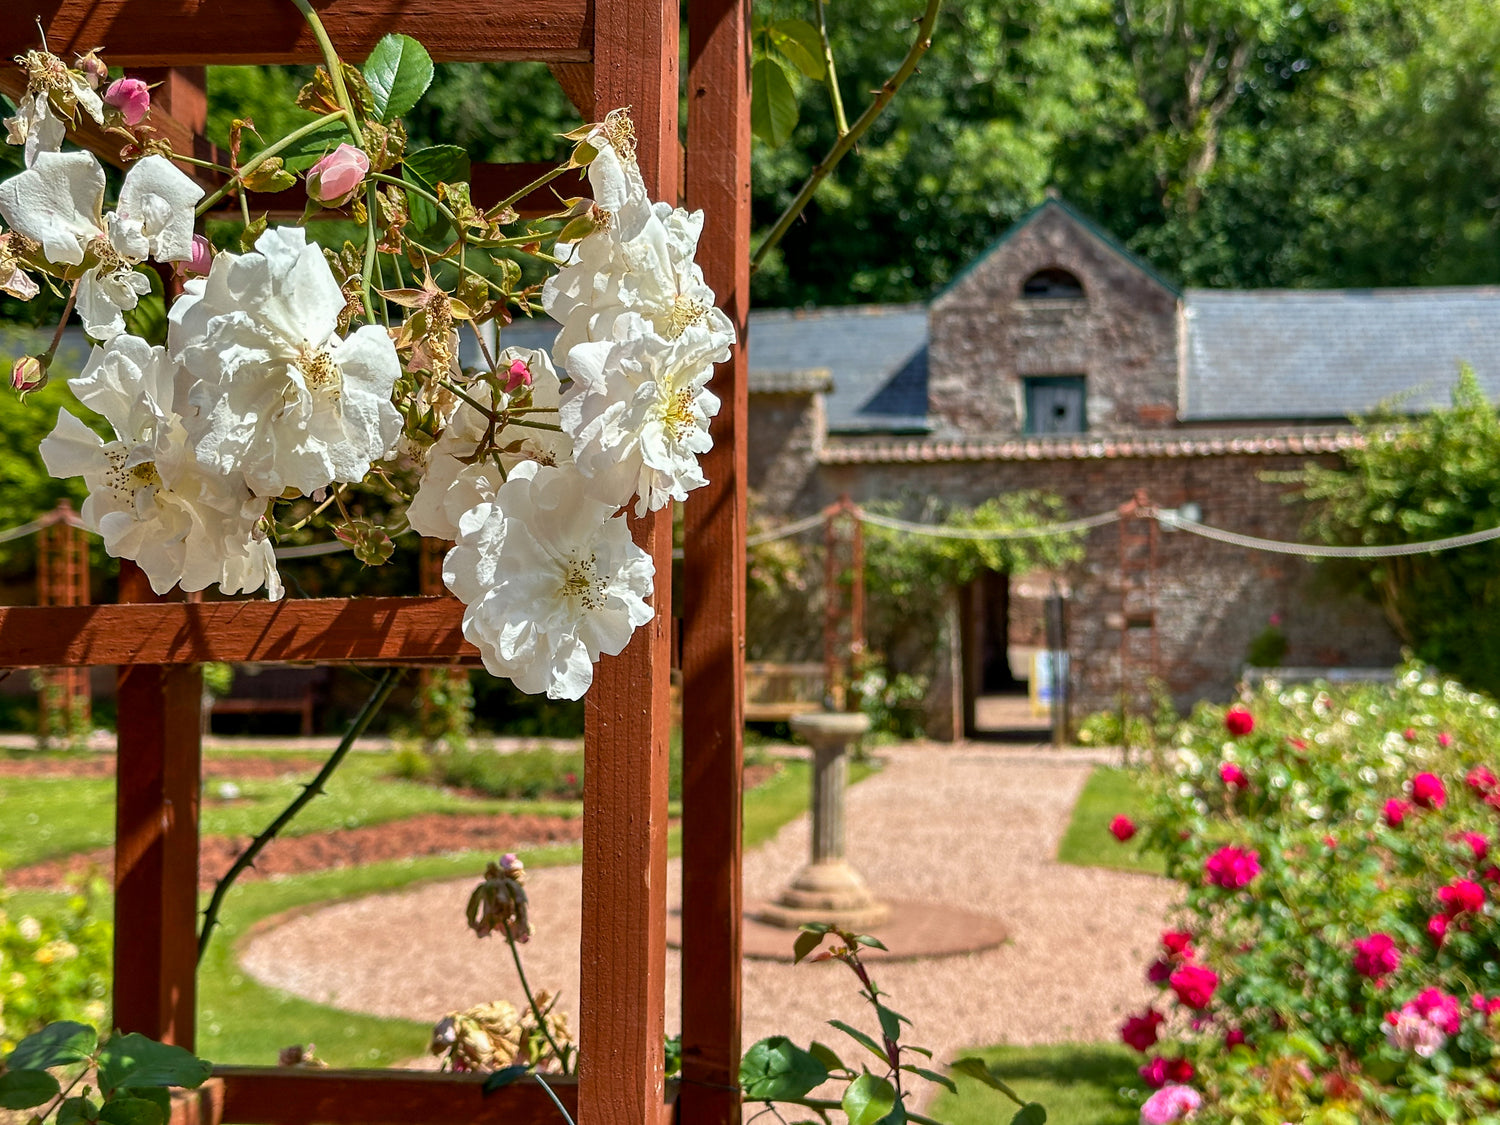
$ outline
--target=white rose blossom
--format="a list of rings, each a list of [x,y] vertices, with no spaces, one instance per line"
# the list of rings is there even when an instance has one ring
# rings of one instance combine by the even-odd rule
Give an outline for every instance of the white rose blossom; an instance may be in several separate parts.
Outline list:
[[[186,422],[200,461],[222,473],[241,472],[256,495],[275,498],[290,489],[307,496],[333,482],[358,483],[393,448],[401,429],[401,417],[390,400],[401,366],[386,329],[368,324],[342,340],[334,331],[345,300],[319,246],[308,243],[303,229],[283,226],[262,234],[253,253],[216,255],[208,278],[191,280],[170,313],[169,347],[196,381],[189,390]]]
[[[70,413],[60,410],[57,428],[41,443],[40,451],[48,471],[56,477],[82,476],[90,490],[81,514],[83,521],[102,536],[109,554],[138,562],[158,594],[177,586],[196,591],[218,582],[227,593],[249,592],[265,587],[271,598],[281,597],[282,589],[270,542],[254,532],[264,508],[241,482],[203,469],[194,455],[180,416],[170,408],[176,372],[163,349],[124,333],[106,347],[95,349],[81,376],[68,383],[83,404],[103,415],[115,431],[115,440],[106,442]]]
[[[41,153],[59,151],[66,134],[66,123],[52,108],[46,90],[25,94],[19,101],[16,115],[5,120],[7,144],[22,146],[25,167],[32,168]],[[102,105],[93,91],[88,91],[101,110],[98,120],[102,125]]]
[[[601,655],[616,655],[624,649],[634,629],[650,621],[654,566],[649,555],[633,543],[624,517],[614,515],[614,506],[591,499],[584,491],[585,480],[573,470],[525,462],[518,465],[490,503],[480,505],[463,515],[458,543],[444,560],[444,582],[466,604],[462,632],[480,651],[486,668],[494,675],[510,677],[521,690],[564,699],[580,699],[592,682],[593,665]]]
[[[131,309],[151,290],[148,277],[135,268],[149,256],[163,262],[187,260],[191,255],[195,206],[204,191],[163,156],[152,155],[137,162],[126,175],[116,212],[102,214],[105,185],[104,169],[92,154],[84,152],[43,152],[30,168],[0,185],[0,213],[12,229],[39,244],[46,261],[58,266],[87,266],[80,278],[76,306],[86,331],[97,340],[106,341],[124,330],[123,312]]]
[[[442,540],[457,540],[462,514],[482,503],[492,502],[507,473],[524,460],[546,465],[571,463],[573,438],[559,431],[517,424],[514,419],[491,435],[500,464],[491,457],[474,460],[474,455],[490,430],[491,420],[473,405],[461,401],[436,443],[428,450],[419,484],[406,513],[409,525],[420,534]],[[554,424],[561,393],[558,375],[544,351],[507,347],[496,356],[496,366],[502,377],[517,362],[524,364],[532,377],[529,390],[521,386],[508,395],[503,389],[497,392],[489,382],[476,382],[465,392],[483,407],[497,412],[512,407],[534,411],[521,417]]]

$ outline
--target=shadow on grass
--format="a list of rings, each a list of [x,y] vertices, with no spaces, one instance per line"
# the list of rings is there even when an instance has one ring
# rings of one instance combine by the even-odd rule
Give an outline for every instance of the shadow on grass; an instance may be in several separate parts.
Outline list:
[[[1021,1098],[1041,1103],[1047,1111],[1048,1125],[1137,1125],[1139,1104],[1123,1095],[1121,1091],[1139,1087],[1138,1057],[1126,1048],[1109,1044],[1067,1044],[1041,1047],[995,1047],[972,1052],[985,1060],[991,1072],[1011,1086]],[[992,1125],[1009,1121],[1017,1108],[1005,1096],[973,1079],[957,1077],[958,1095],[944,1092],[931,1109],[930,1115],[951,1125]]]

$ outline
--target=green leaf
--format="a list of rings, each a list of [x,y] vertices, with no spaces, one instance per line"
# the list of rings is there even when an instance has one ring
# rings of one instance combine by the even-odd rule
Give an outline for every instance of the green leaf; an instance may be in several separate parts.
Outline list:
[[[896,1105],[895,1090],[889,1081],[866,1072],[862,1074],[849,1085],[842,1099],[842,1106],[848,1118],[849,1125],[875,1125],[892,1112]]]
[[[24,1069],[20,1070],[10,1070],[0,1076],[0,1108],[17,1110],[31,1108],[43,1104],[60,1093],[58,1081],[50,1074],[43,1070]]]
[[[13,1070],[26,1069],[44,1069],[83,1061],[90,1057],[97,1044],[97,1035],[93,1028],[77,1022],[61,1021],[52,1024],[20,1041],[5,1061],[6,1067]]]
[[[828,1020],[829,1024],[848,1035],[867,1049],[883,1062],[887,1061],[886,1055],[882,1047],[878,1044],[867,1034],[840,1020]]]
[[[371,92],[375,116],[384,124],[407,113],[414,107],[430,85],[434,74],[433,62],[427,52],[417,40],[403,34],[387,34],[375,46],[364,66],[363,73]]]
[[[876,1008],[883,1035],[890,1040],[899,1040],[901,1029],[901,1023],[905,1022],[909,1025],[910,1021],[899,1013],[877,1002]]]
[[[854,935],[853,940],[863,947],[873,948],[888,952],[887,947],[878,939],[873,936],[864,934]]]
[[[470,161],[467,151],[459,146],[439,145],[421,149],[407,154],[401,166],[402,178],[407,182],[435,194],[438,183],[467,180],[470,173]],[[412,222],[418,231],[426,231],[446,222],[429,200],[408,192],[408,204]]]
[[[828,1070],[813,1054],[797,1046],[783,1035],[760,1040],[746,1054],[740,1067],[740,1083],[747,1099],[770,1101],[801,1098],[828,1079]]]
[[[156,1042],[138,1033],[130,1033],[110,1040],[98,1054],[98,1075],[100,1087],[107,1095],[124,1088],[161,1086],[197,1087],[210,1076],[211,1066],[183,1048]]]
[[[850,1069],[833,1050],[820,1042],[814,1040],[809,1047],[809,1052],[831,1073]]]
[[[766,57],[755,61],[752,71],[752,90],[751,115],[752,131],[773,148],[779,148],[787,142],[798,121],[799,111],[796,95],[782,65],[773,58]]]
[[[826,70],[821,39],[817,30],[809,22],[799,19],[787,19],[774,22],[768,29],[769,40],[776,50],[808,78],[819,81],[825,77]]]
[[[1038,1103],[1032,1102],[1022,1107],[1011,1119],[1011,1125],[1044,1125],[1047,1120],[1047,1114],[1045,1108]]]
[[[98,1107],[87,1097],[69,1097],[60,1104],[56,1119],[56,1125],[87,1125],[98,1120]]]
[[[510,1085],[526,1075],[528,1068],[523,1065],[513,1065],[498,1070],[489,1075],[482,1086],[482,1095],[487,1096],[498,1090]]]
[[[102,1106],[99,1113],[99,1121],[111,1125],[163,1125],[166,1119],[158,1105],[148,1099],[137,1097],[121,1097],[107,1100]]]
[[[799,933],[794,942],[794,963],[798,963],[819,947],[826,934],[808,930]]]
[[[956,1093],[957,1089],[956,1084],[947,1076],[933,1070],[910,1064],[905,1064],[900,1068],[904,1071],[915,1074],[931,1082],[944,1086],[950,1091]]]
[[[975,1079],[985,1085],[1002,1093],[1019,1105],[1024,1107],[1028,1104],[1016,1094],[1012,1088],[993,1073],[983,1059],[970,1056],[953,1061],[949,1067],[951,1072]]]
[[[280,158],[285,169],[295,172],[305,171],[340,143],[351,140],[347,126],[342,117],[334,117],[326,120],[322,125],[278,151],[275,158]]]
[[[160,1109],[163,1121],[168,1121],[171,1117],[171,1095],[167,1089],[159,1087],[138,1087],[131,1090],[131,1097],[143,1099],[152,1102]]]

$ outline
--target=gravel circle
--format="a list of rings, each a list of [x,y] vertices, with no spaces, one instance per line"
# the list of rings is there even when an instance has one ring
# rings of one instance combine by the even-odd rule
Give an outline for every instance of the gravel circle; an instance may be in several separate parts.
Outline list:
[[[1124,1016],[1153,998],[1143,974],[1177,894],[1172,882],[1151,876],[1061,865],[1054,858],[1074,804],[1094,762],[1104,757],[963,746],[910,745],[888,752],[886,768],[850,790],[846,812],[848,856],[879,896],[956,904],[1002,919],[1015,937],[997,950],[939,960],[881,964],[874,976],[892,1006],[914,1021],[908,1039],[947,1061],[966,1048],[999,1043],[1024,1045],[1113,1039]],[[476,879],[440,882],[328,906],[270,925],[241,946],[242,967],[258,980],[316,1001],[371,1014],[425,1020],[500,997],[516,998],[520,991],[503,941],[476,939],[464,924],[462,910]],[[838,964],[743,963],[745,1044],[771,1034],[832,1042],[831,1017],[866,1027],[871,1022],[852,975]],[[524,955],[533,986],[563,991],[561,1003],[576,1028],[581,884],[577,866],[532,871],[529,884],[536,935]],[[804,815],[744,859],[746,901],[773,897],[809,854],[809,822]],[[679,956],[668,951],[667,1031],[677,1031],[681,984]],[[669,904],[680,903],[680,863],[669,864]]]

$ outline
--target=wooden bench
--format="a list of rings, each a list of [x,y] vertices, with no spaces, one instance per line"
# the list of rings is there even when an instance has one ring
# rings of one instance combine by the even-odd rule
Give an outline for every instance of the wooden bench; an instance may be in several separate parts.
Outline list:
[[[293,714],[300,717],[300,733],[304,738],[313,735],[315,709],[326,694],[331,674],[328,668],[245,664],[236,666],[228,695],[214,698],[209,708],[209,718],[215,715]]]
[[[745,698],[744,713],[746,722],[788,722],[795,715],[821,711],[826,687],[826,673],[823,663],[793,663],[747,662],[745,669]]]

